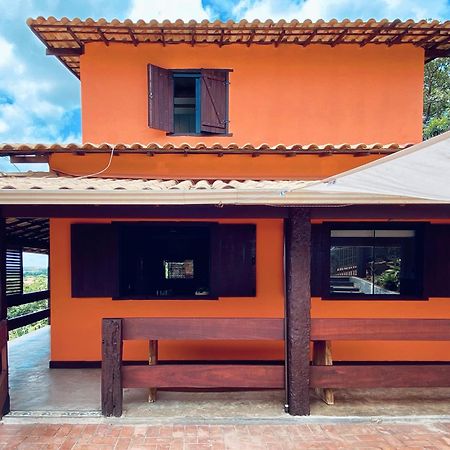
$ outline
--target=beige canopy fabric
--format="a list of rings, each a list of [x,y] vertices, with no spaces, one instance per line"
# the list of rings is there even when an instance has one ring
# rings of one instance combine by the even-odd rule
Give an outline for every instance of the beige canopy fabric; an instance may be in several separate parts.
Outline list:
[[[317,183],[313,181],[267,180],[226,181],[222,180],[168,180],[114,179],[60,176],[49,173],[29,173],[27,174],[5,174],[0,177],[0,204],[97,204],[120,205],[198,205],[204,204],[225,205],[270,205],[274,206],[297,205],[385,204],[428,203],[423,201],[395,196],[307,191],[302,188]]]
[[[450,203],[450,131],[443,134],[373,162],[303,187],[307,191],[320,192],[324,194],[341,193],[343,197],[350,194],[357,195],[381,195],[408,198],[417,200],[422,199],[428,203],[438,202]]]

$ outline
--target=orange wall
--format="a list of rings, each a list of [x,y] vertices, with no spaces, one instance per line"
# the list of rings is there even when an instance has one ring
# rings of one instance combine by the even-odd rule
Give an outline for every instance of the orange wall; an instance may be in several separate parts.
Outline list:
[[[91,220],[51,219],[50,226],[51,250],[51,309],[52,319],[51,360],[56,361],[84,361],[100,359],[100,326],[102,317],[154,316],[161,317],[284,317],[284,307],[282,261],[283,249],[283,225],[280,219],[250,220],[223,220],[223,222],[257,223],[257,298],[222,298],[212,301],[204,300],[182,301],[114,301],[110,298],[71,299],[70,265],[70,224],[76,222],[109,222],[105,220]],[[312,317],[413,318],[450,318],[450,298],[433,298],[427,301],[325,301],[318,298],[312,298]],[[335,360],[450,360],[450,342],[392,342],[382,341],[378,342],[333,342],[333,355]],[[159,355],[163,359],[183,358],[206,359],[264,359],[283,358],[283,347],[281,343],[218,343],[184,342],[162,342]],[[147,343],[134,341],[127,344],[124,356],[129,359],[147,359]]]
[[[282,228],[282,222],[278,220],[242,220],[233,222],[257,224],[257,296],[248,298],[221,298],[217,300],[167,301],[157,300],[119,301],[109,298],[71,299],[70,260],[70,224],[76,222],[93,222],[92,220],[51,219],[50,226],[51,252],[51,312],[52,316],[51,337],[51,360],[100,360],[101,335],[101,317],[155,316],[161,317],[283,317]],[[194,343],[174,345],[166,342],[160,346],[160,358],[165,359],[193,357],[206,360],[212,353],[217,357],[225,359],[245,358],[270,359],[283,354],[281,343],[272,342],[261,347],[258,343],[237,343],[221,345],[216,342],[211,344],[215,351],[209,352],[206,344]],[[147,358],[148,343],[134,342],[125,351],[125,357],[131,359],[143,359]],[[230,223],[234,221],[227,220],[222,222]],[[98,220],[94,222],[108,222],[103,220]]]
[[[409,45],[397,45],[390,47],[378,45],[365,46],[341,45],[334,47],[315,45],[304,47],[291,45],[269,46],[230,46],[200,45],[192,47],[184,44],[167,46],[113,44],[108,47],[99,43],[92,43],[85,46],[85,53],[81,58],[81,81],[83,142],[144,142],[207,142],[267,144],[326,143],[419,142],[421,138],[423,69],[424,58],[422,49]],[[149,63],[168,68],[230,68],[234,70],[230,75],[230,137],[168,137],[164,132],[147,128],[147,67]]]
[[[380,155],[355,156],[345,155],[320,156],[316,155],[300,155],[293,157],[264,155],[256,158],[249,155],[228,155],[220,158],[215,155],[191,155],[186,157],[182,155],[156,155],[152,157],[144,155],[122,155],[114,156],[111,164],[107,170],[103,172],[101,176],[114,177],[134,177],[172,179],[292,179],[300,180],[321,179],[378,159]],[[103,169],[108,165],[110,153],[80,156],[55,154],[50,159],[50,165],[52,169],[64,174],[75,175],[83,175],[95,173]]]

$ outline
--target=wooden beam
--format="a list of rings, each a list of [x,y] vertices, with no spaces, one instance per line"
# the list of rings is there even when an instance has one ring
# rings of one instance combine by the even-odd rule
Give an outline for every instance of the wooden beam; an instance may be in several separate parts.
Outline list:
[[[140,388],[153,386],[159,388],[193,388],[198,389],[217,388],[282,389],[284,385],[284,367],[272,365],[251,365],[199,364],[178,364],[174,365],[134,366],[122,366],[123,388]]]
[[[23,315],[7,320],[8,326],[9,331],[19,328],[23,326],[29,325],[43,319],[49,318],[50,310],[48,308],[35,312]]]
[[[10,162],[14,164],[18,164],[25,163],[29,164],[40,163],[48,163],[48,155],[43,154],[45,155],[24,155],[10,156]]]
[[[446,50],[440,49],[436,49],[432,48],[430,49],[426,49],[425,52],[425,56],[426,62],[428,62],[432,60],[437,58],[450,57],[450,49],[444,49]]]
[[[156,340],[150,340],[149,343],[149,365],[152,366],[156,365],[158,361],[158,341]],[[149,396],[148,401],[152,403],[156,401],[157,397],[157,388],[155,387],[150,387],[149,392]]]
[[[201,218],[205,219],[224,218],[284,218],[287,214],[287,209],[283,208],[267,206],[247,206],[243,207],[227,205],[221,207],[206,205],[184,206],[149,206],[135,205],[113,206],[78,205],[1,205],[1,217],[19,217],[30,218],[34,217],[71,218],[100,218],[119,219],[134,218],[163,218],[167,219],[176,218]]]
[[[79,56],[83,54],[84,54],[84,48],[82,47],[80,48],[47,48],[46,51],[46,55],[51,56],[63,57],[64,56]]]
[[[311,387],[345,388],[377,388],[450,387],[450,364],[435,365],[433,364],[416,364],[412,365],[365,365],[361,366],[349,365],[319,366],[312,366],[310,371]]]
[[[18,294],[6,295],[7,303],[8,307],[15,306],[32,303],[38,301],[49,299],[50,295],[49,289],[44,291],[35,292],[31,293]]]
[[[122,331],[122,319],[102,319],[102,358],[101,381],[101,394],[102,414],[105,416],[111,416],[120,417],[122,414],[123,398],[123,390],[121,369],[123,348]]]
[[[328,207],[324,206],[312,208],[311,215],[313,219],[320,219],[326,221],[330,221],[338,219],[369,219],[373,220],[378,219],[389,221],[394,220],[421,220],[428,221],[432,219],[450,219],[450,205],[446,204],[437,204],[435,205],[348,205],[340,207]]]
[[[368,319],[346,318],[340,318],[336,319],[313,319],[311,327],[311,339],[320,341],[323,340],[410,340],[441,341],[450,340],[450,319]]]
[[[259,318],[256,319],[252,318],[123,318],[123,340],[177,340],[177,339],[188,340],[284,340],[284,334],[283,319]]]
[[[333,365],[332,358],[331,345],[331,341],[313,341],[313,366],[329,366]],[[328,388],[316,388],[315,390],[317,395],[328,405],[334,405],[334,393],[332,389]]]
[[[287,370],[287,389],[288,411],[291,415],[310,415],[309,385],[310,343],[310,303],[311,299],[310,284],[310,258],[311,234],[310,211],[306,208],[292,208],[288,219],[285,220],[286,278],[286,322],[287,336],[286,340],[287,352],[286,366]]]

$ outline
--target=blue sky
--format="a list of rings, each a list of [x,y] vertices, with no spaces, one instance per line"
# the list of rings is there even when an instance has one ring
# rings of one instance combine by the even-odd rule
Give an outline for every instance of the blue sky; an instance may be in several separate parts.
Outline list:
[[[0,142],[81,142],[79,80],[60,64],[56,58],[46,56],[43,44],[34,36],[26,25],[26,18],[40,16],[69,17],[119,19],[131,18],[135,20],[166,19],[234,19],[299,19],[364,18],[414,19],[433,18],[444,20],[450,19],[450,0],[210,0],[0,0]],[[0,171],[17,170],[4,158],[0,158]],[[39,167],[20,165],[19,170],[34,169]]]

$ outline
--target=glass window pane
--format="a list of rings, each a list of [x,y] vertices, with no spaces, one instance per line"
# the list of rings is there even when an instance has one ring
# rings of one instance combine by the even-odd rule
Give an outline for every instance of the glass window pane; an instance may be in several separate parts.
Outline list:
[[[338,295],[341,294],[373,294],[373,274],[372,270],[373,260],[373,246],[332,246],[330,253],[330,293]]]
[[[401,280],[400,276],[402,260],[402,252],[400,246],[385,246],[381,247],[377,246],[374,250],[374,261],[373,265],[374,285],[374,294],[395,295],[399,295],[401,286],[400,287]]]

